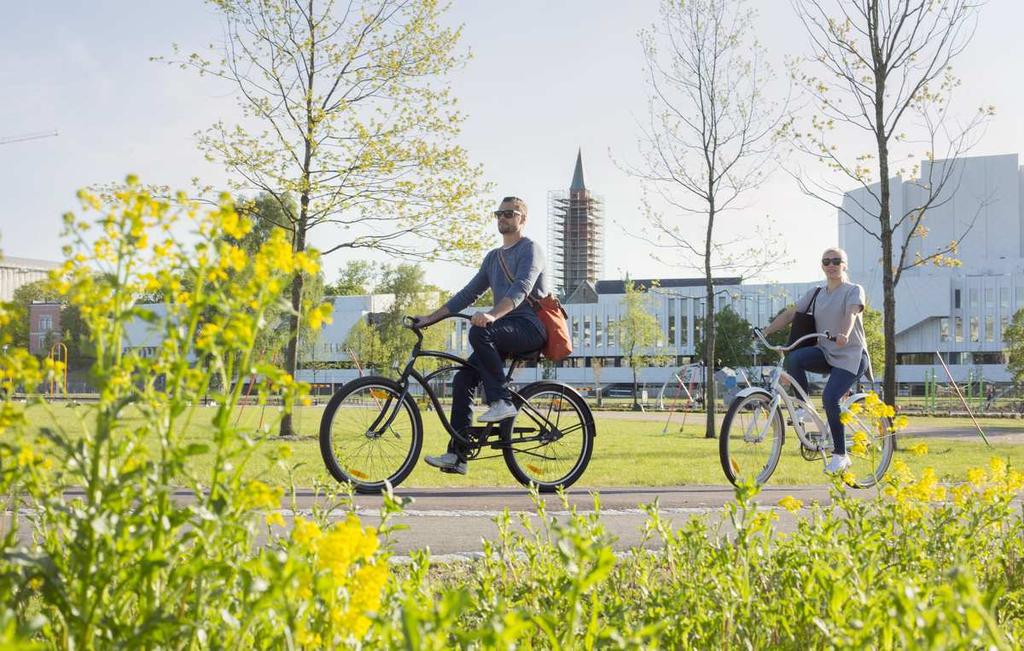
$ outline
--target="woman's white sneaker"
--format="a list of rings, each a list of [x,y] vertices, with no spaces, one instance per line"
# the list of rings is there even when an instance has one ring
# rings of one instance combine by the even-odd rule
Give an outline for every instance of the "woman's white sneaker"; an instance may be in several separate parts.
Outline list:
[[[842,455],[837,455],[833,454],[829,462],[824,469],[824,473],[832,475],[836,475],[840,474],[850,467],[851,463],[850,457],[846,454]]]

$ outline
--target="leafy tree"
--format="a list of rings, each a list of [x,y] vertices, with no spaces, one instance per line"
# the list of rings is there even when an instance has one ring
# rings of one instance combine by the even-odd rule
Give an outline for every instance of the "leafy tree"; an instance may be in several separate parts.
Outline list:
[[[872,370],[877,376],[879,369],[885,369],[885,340],[883,328],[883,315],[877,310],[873,309],[870,305],[866,305],[862,316],[868,352]]]
[[[773,166],[774,136],[787,111],[766,97],[764,90],[772,75],[763,51],[754,39],[753,11],[740,0],[662,0],[660,26],[641,32],[646,78],[650,90],[649,118],[644,124],[641,138],[642,164],[632,170],[669,209],[665,214],[645,201],[645,215],[653,233],[647,240],[677,265],[681,260],[704,274],[706,305],[715,305],[715,275],[727,271],[750,277],[782,262],[777,238],[766,231],[749,238],[725,238],[715,230],[731,209],[736,209],[748,193],[763,183]],[[709,369],[717,358],[715,320],[711,319],[703,340],[703,358]],[[710,439],[716,436],[714,383],[708,381],[705,432]]]
[[[286,220],[281,224],[295,253],[309,249],[314,232],[333,224],[333,233],[322,233],[319,248],[324,255],[343,249],[370,248],[396,257],[449,258],[476,257],[486,241],[486,211],[478,204],[480,171],[455,141],[463,121],[445,77],[465,59],[456,49],[461,30],[442,25],[444,5],[432,0],[276,0],[217,0],[215,4],[224,20],[226,38],[219,52],[191,55],[174,63],[225,80],[235,86],[245,122],[233,127],[220,121],[200,135],[200,146],[210,159],[222,162],[234,174],[232,183],[238,190],[259,190],[276,199]],[[285,370],[293,374],[297,367],[304,278],[297,272],[292,281]],[[293,434],[290,416],[281,422],[281,434]],[[298,206],[285,199],[296,196]]]
[[[734,311],[731,306],[727,306],[715,315],[715,330],[718,343],[716,347],[717,355],[715,369],[726,367],[737,367],[749,365],[753,354],[753,341],[751,337],[751,324]],[[700,350],[703,345],[703,336],[699,335],[695,342],[695,349]],[[700,318],[701,324],[700,333],[706,332],[703,322]]]
[[[384,371],[391,369],[406,359],[416,340],[415,335],[401,324],[405,316],[429,312],[437,304],[441,292],[437,287],[426,282],[422,266],[415,264],[398,264],[393,266],[385,265],[381,268],[380,280],[372,292],[376,294],[391,294],[395,298],[388,310],[379,314],[372,315],[373,324],[362,318],[346,338],[346,347],[353,352],[364,366],[371,366]],[[446,340],[452,329],[452,321],[445,320],[424,330],[424,347],[430,349],[444,349]],[[419,363],[421,368],[429,368],[432,362],[426,359]]]
[[[324,288],[328,295],[339,296],[351,296],[366,295],[371,292],[377,272],[376,266],[373,262],[365,260],[349,260],[339,273],[338,280]]]
[[[619,348],[626,363],[632,369],[633,383],[633,409],[639,410],[637,373],[639,368],[659,364],[664,358],[657,353],[657,344],[661,335],[661,327],[653,313],[646,289],[637,285],[627,277],[622,302],[621,318],[616,321],[613,326]]]
[[[1003,334],[1003,341],[1007,348],[1006,352],[1008,357],[1007,367],[1011,374],[1015,383],[1019,385],[1024,384],[1024,309],[1017,311],[1013,316],[1010,324]]]
[[[51,302],[57,300],[58,296],[55,291],[51,288],[48,280],[44,279],[23,284],[14,291],[11,299],[10,322],[11,345],[28,350],[30,346],[29,335],[29,315],[30,305],[34,302]]]
[[[962,168],[956,161],[974,145],[993,107],[982,108],[962,122],[951,118],[952,91],[960,82],[952,73],[952,61],[965,49],[971,39],[981,3],[971,0],[795,0],[795,5],[812,43],[812,54],[805,59],[807,68],[793,73],[817,108],[808,126],[794,133],[795,146],[830,170],[839,181],[819,180],[798,171],[794,176],[804,192],[828,204],[879,243],[883,293],[884,355],[884,400],[891,405],[896,403],[896,288],[904,271],[922,264],[955,265],[958,244],[969,231],[978,215],[958,215],[957,222],[963,226],[950,242],[928,243],[926,217],[930,210],[950,201],[958,186]],[[908,179],[914,190],[899,203],[901,212],[892,213],[891,191],[894,176]],[[851,150],[837,127],[850,126],[855,133],[870,133],[870,146],[854,145]],[[844,199],[851,183],[860,192],[851,202]],[[906,161],[922,160],[922,164],[900,167]]]

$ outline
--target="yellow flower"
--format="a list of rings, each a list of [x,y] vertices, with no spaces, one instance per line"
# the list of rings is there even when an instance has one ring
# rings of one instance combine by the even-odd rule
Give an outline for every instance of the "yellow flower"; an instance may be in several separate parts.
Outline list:
[[[928,454],[928,447],[926,443],[921,442],[909,448],[909,451],[916,456],[920,456]]]
[[[299,628],[296,633],[295,639],[298,644],[303,647],[318,649],[322,647],[322,640],[320,634],[313,633],[304,628]]]
[[[914,478],[913,474],[905,462],[901,459],[895,459],[892,463],[892,470],[891,477],[897,484],[906,483],[912,481]]]
[[[967,473],[967,478],[969,483],[976,487],[980,487],[986,480],[986,472],[981,468],[970,468]]]
[[[969,484],[960,484],[952,488],[952,497],[955,504],[960,505],[965,504],[973,492]]]
[[[285,520],[282,515],[279,511],[274,511],[265,515],[265,521],[268,526],[276,525],[282,527],[286,526]]]
[[[840,415],[840,422],[845,425],[847,425],[853,421],[853,414],[847,411],[843,411]]]
[[[283,489],[276,487],[272,488],[266,484],[258,480],[252,480],[246,487],[241,498],[241,505],[245,508],[278,508],[283,494]]]
[[[1005,459],[998,457],[992,457],[989,464],[991,472],[990,476],[993,480],[1001,478],[1007,473],[1007,463]]]
[[[336,580],[342,580],[353,562],[370,559],[380,546],[374,529],[370,528],[363,531],[358,520],[353,514],[345,522],[334,524],[320,539],[317,544],[318,559],[322,569],[329,570]]]
[[[800,500],[789,495],[782,497],[777,504],[792,513],[797,513],[803,506],[803,502]]]
[[[863,406],[860,402],[855,402],[849,406],[849,412],[855,415],[862,412]]]
[[[292,538],[298,545],[308,548],[312,548],[321,537],[322,533],[319,527],[316,523],[297,516],[294,520],[292,534]]]
[[[33,449],[28,446],[21,448],[17,457],[17,463],[18,467],[26,467],[32,465],[38,458]]]

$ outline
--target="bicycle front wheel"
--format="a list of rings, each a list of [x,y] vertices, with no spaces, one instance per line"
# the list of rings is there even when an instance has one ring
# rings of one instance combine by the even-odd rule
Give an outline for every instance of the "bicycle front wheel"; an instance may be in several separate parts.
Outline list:
[[[585,471],[591,457],[596,430],[591,412],[584,399],[570,387],[556,383],[542,382],[529,385],[513,398],[518,410],[510,426],[506,424],[503,433],[503,456],[510,473],[523,485],[535,484],[541,493],[550,493],[560,488],[567,488],[577,481]]]
[[[720,460],[724,473],[733,485],[752,481],[758,485],[764,484],[773,473],[779,461],[784,440],[784,426],[780,408],[772,409],[772,397],[768,392],[759,390],[734,400],[726,413],[719,438]]]
[[[843,476],[847,484],[856,488],[869,488],[878,483],[886,473],[891,461],[895,447],[895,433],[891,431],[892,421],[889,417],[873,417],[864,406],[867,395],[858,395],[842,408],[848,415],[848,421],[844,427],[847,452],[851,460],[851,465]]]
[[[332,476],[340,482],[349,483],[360,493],[376,493],[381,491],[387,482],[396,487],[412,470],[421,452],[423,427],[418,408],[408,393],[402,400],[402,387],[397,382],[383,377],[364,377],[347,384],[332,397],[323,414],[320,430],[320,446],[325,465]]]

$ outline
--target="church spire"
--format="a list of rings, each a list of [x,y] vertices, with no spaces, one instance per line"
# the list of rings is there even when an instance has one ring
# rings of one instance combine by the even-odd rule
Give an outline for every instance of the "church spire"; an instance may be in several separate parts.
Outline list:
[[[578,154],[574,172],[570,188],[570,191],[585,190],[584,176],[583,169],[581,149],[580,147]]]

